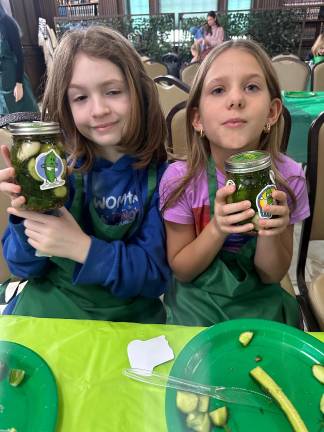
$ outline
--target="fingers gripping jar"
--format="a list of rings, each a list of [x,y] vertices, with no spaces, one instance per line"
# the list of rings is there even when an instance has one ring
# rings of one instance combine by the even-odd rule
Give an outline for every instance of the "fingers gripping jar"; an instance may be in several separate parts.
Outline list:
[[[21,186],[21,195],[25,196],[26,201],[25,208],[37,211],[48,211],[63,206],[67,198],[68,193],[66,181],[66,163],[59,124],[55,122],[40,122],[26,122],[10,123],[8,128],[12,135],[13,139],[13,145],[10,152],[12,165],[15,169],[17,183]]]
[[[257,231],[258,222],[259,218],[271,218],[272,214],[264,210],[266,205],[274,204],[274,200],[272,197],[273,190],[276,189],[274,174],[271,168],[271,161],[270,154],[264,151],[257,150],[238,153],[233,155],[225,161],[225,169],[227,177],[227,184],[235,184],[236,188],[235,192],[228,198],[228,203],[232,203],[247,200],[251,201],[251,208],[256,212],[253,218],[241,223],[253,222]]]

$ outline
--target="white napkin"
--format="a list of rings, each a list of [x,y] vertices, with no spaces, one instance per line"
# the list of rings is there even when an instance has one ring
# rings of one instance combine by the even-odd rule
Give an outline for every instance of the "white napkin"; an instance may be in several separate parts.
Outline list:
[[[154,367],[161,364],[174,359],[174,355],[173,351],[169,345],[164,335],[162,335],[145,341],[139,340],[134,340],[129,343],[127,349],[128,356],[131,368],[144,369],[150,371],[152,371]]]

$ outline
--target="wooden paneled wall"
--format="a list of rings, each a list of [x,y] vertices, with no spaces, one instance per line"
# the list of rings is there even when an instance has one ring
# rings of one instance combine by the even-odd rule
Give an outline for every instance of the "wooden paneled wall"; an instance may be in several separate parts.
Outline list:
[[[119,0],[99,0],[99,15],[108,16],[123,15],[125,12],[123,4],[123,2]]]
[[[253,10],[254,9],[270,9],[279,8],[283,7],[283,0],[254,0],[252,3]]]
[[[37,15],[40,17],[45,18],[47,22],[50,27],[54,28],[54,17],[58,15],[58,12],[56,0],[34,0],[35,6],[37,9]]]

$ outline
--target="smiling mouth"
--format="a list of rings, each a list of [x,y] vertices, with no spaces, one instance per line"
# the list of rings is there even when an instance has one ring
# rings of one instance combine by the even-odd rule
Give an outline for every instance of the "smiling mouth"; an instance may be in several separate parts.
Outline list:
[[[94,126],[95,131],[96,130],[105,130],[110,129],[116,125],[118,123],[116,122],[112,122],[114,123],[110,123]]]

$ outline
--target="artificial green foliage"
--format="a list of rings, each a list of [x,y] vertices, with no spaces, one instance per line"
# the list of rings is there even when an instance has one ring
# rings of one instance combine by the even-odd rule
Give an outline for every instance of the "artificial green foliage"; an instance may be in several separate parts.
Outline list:
[[[129,16],[107,17],[97,17],[85,19],[55,18],[55,26],[58,37],[61,37],[64,32],[70,29],[88,27],[92,25],[102,25],[114,28],[119,31],[132,42],[134,46],[140,54],[148,56],[156,60],[161,60],[163,54],[173,51],[174,45],[171,35],[172,31],[175,27],[174,14],[165,14],[161,15],[150,15],[135,16],[129,19]]]
[[[189,28],[203,26],[206,22],[206,17],[186,17],[180,13],[179,28],[181,32],[181,37],[179,41],[172,40],[172,35],[175,28],[175,14],[162,14],[159,15],[123,16],[113,17],[98,17],[78,19],[74,18],[55,18],[56,31],[59,37],[67,30],[71,28],[80,28],[95,24],[105,25],[116,29],[129,39],[140,54],[148,56],[160,62],[164,53],[177,52],[181,63],[190,61],[191,57],[190,48],[194,39]],[[271,10],[235,11],[220,15],[219,19],[225,31],[225,38],[242,37],[250,38],[260,43],[266,50],[271,57],[279,53],[287,51],[297,54],[302,35],[302,23],[306,13],[306,8],[293,9]]]
[[[260,43],[266,50],[271,57],[279,53],[288,51],[297,54],[302,34],[302,22],[306,12],[304,8],[296,9],[276,10],[258,10],[242,12],[241,11],[231,12],[219,16],[220,22],[224,29],[225,35],[225,39],[230,39],[234,37],[245,37],[250,38]],[[195,19],[191,18],[181,19],[181,29],[189,31],[190,27],[195,26],[201,26],[207,21],[203,18]],[[193,36],[189,41],[185,40],[181,40],[180,52],[188,50],[193,40]]]
[[[162,57],[165,53],[173,51],[172,31],[175,27],[174,14],[164,14],[162,15],[153,15],[149,16],[145,15],[131,19],[131,33],[127,36],[133,43],[138,52],[149,57],[160,61]]]
[[[110,27],[116,29],[126,37],[132,32],[132,22],[128,16],[118,16],[114,17],[83,17],[79,19],[75,18],[54,18],[55,22],[55,27],[58,38],[60,38],[63,34],[65,32],[72,29],[79,29],[88,27],[92,25],[100,25]]]
[[[225,34],[225,39],[230,39],[234,36],[235,37],[241,37],[246,36],[249,27],[249,23],[250,13],[242,12],[237,12],[233,13],[229,13],[222,17],[222,24],[224,28]]]
[[[76,18],[65,17],[67,18],[61,18],[54,18],[57,37],[60,38],[66,31],[74,29],[80,29],[88,27],[92,25],[100,25],[112,27],[124,34],[123,27],[120,23],[120,17],[113,18],[109,17],[105,17],[99,18],[100,17],[88,18],[83,17],[78,19]]]
[[[304,11],[299,9],[293,9],[289,10],[277,10],[255,11],[250,13],[249,15],[247,27],[247,36],[261,43],[271,57],[282,52],[289,52],[297,54],[302,34],[302,27],[301,23],[303,18]]]

